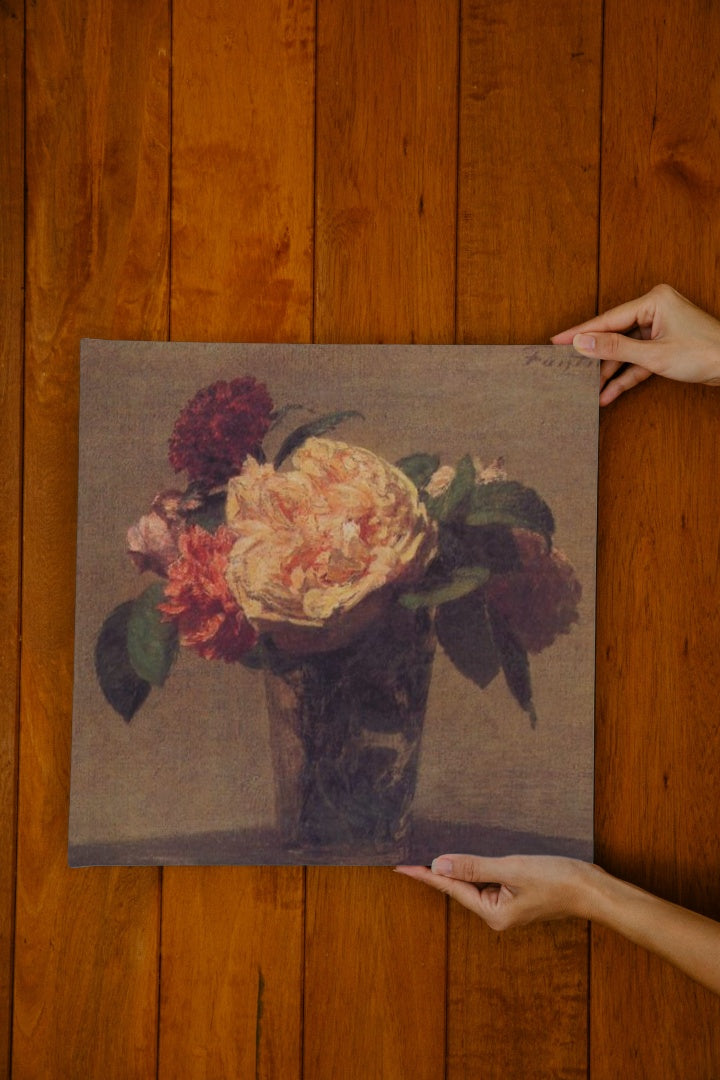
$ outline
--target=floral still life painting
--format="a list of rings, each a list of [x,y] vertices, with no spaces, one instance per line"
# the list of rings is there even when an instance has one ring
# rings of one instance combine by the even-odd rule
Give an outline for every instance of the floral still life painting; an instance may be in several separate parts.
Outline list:
[[[206,863],[388,864],[407,859],[427,861],[442,848],[488,852],[541,851],[591,857],[595,519],[597,460],[597,374],[591,362],[560,348],[448,346],[267,346],[85,341],[82,346],[75,681],[70,839],[70,865]]]

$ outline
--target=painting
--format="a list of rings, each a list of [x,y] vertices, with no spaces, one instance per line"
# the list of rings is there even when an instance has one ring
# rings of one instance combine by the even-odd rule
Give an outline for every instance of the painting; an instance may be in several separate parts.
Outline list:
[[[427,862],[443,850],[498,854],[520,851],[592,856],[595,559],[598,377],[594,363],[560,347],[209,344],[85,341],[81,349],[76,627],[69,858],[71,864],[379,864]]]

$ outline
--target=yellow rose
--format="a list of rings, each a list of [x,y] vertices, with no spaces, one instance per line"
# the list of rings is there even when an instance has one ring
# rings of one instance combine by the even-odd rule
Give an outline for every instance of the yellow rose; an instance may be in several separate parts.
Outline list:
[[[418,581],[436,553],[436,529],[419,499],[415,486],[399,469],[365,449],[326,439],[312,438],[293,455],[291,471],[279,471],[248,458],[240,475],[229,480],[226,519],[237,538],[229,556],[227,575],[228,585],[247,618],[258,630],[271,632],[281,646],[283,628],[324,630],[304,639],[308,649],[337,647],[380,613],[392,586]],[[287,632],[284,639],[303,649],[303,639]]]

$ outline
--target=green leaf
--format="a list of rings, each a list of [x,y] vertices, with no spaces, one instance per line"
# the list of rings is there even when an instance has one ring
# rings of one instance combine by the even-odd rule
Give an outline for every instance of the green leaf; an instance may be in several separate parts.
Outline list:
[[[469,455],[465,455],[458,464],[455,475],[448,487],[441,496],[427,498],[427,505],[430,515],[436,520],[443,522],[448,521],[475,489],[475,470],[472,460]]]
[[[522,709],[529,714],[532,728],[536,727],[537,719],[532,700],[532,691],[530,669],[527,652],[512,634],[504,620],[491,610],[489,614],[490,624],[507,684],[513,696]]]
[[[439,607],[434,620],[439,641],[448,656],[460,672],[481,688],[485,688],[499,673],[501,665],[489,622],[483,595],[477,591]]]
[[[446,582],[442,583],[432,584],[425,588],[403,594],[399,598],[399,602],[405,607],[412,610],[422,607],[434,607],[460,598],[473,592],[478,588],[485,584],[489,577],[489,572],[486,567],[478,566],[464,566],[458,568]]]
[[[538,494],[532,489],[513,481],[498,481],[476,486],[470,498],[466,522],[469,526],[504,525],[514,528],[523,528],[543,535],[549,543],[554,530],[554,522],[551,510]]]
[[[284,460],[288,457],[310,437],[319,437],[334,429],[345,420],[355,417],[363,418],[362,414],[355,410],[348,410],[329,414],[302,425],[289,434],[282,444],[274,460],[274,467],[278,469]]]
[[[127,601],[115,608],[104,622],[97,639],[95,651],[95,668],[99,684],[106,699],[111,706],[126,722],[130,720],[146,699],[151,689],[150,683],[138,676],[130,661],[127,648],[127,634],[128,622],[134,605],[134,601]]]
[[[162,582],[156,582],[148,587],[132,604],[127,627],[127,649],[130,662],[138,676],[152,685],[159,686],[164,684],[178,652],[178,637],[176,625],[172,622],[165,622],[157,606],[164,598],[164,587]]]
[[[415,485],[419,490],[425,486],[439,466],[440,462],[440,456],[422,453],[418,453],[404,457],[395,464]]]

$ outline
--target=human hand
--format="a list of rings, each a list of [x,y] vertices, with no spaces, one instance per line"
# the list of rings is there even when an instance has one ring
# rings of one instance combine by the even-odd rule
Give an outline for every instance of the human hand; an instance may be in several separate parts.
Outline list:
[[[600,405],[607,405],[623,393],[655,373],[675,380],[720,386],[720,323],[664,283],[655,287],[638,299],[632,300],[554,336],[551,340],[555,344],[572,344],[581,354],[601,360],[600,370],[601,384]]]
[[[452,897],[483,919],[494,930],[572,916],[589,917],[588,898],[591,880],[605,872],[590,864],[569,858],[549,856],[510,856],[499,858],[486,858],[456,854],[442,856],[434,860],[431,868],[416,866],[397,866],[396,871],[423,882]]]
[[[434,860],[431,869],[419,866],[397,866],[396,870],[453,897],[497,931],[536,922],[574,916],[595,921],[623,935],[630,941],[656,953],[714,992],[720,994],[720,923],[661,899],[629,883],[616,878],[595,865],[568,858],[549,856],[511,856],[500,858],[484,858],[465,855],[446,855]]]

